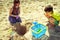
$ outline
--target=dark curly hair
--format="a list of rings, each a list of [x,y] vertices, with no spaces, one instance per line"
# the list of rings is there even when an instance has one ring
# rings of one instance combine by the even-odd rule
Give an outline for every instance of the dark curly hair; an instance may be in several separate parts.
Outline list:
[[[20,4],[20,0],[14,0],[13,5],[14,3],[13,8],[13,9],[12,13],[16,13],[16,5],[19,4]],[[17,8],[20,9],[20,7]],[[19,11],[19,10],[18,9],[18,11]]]
[[[14,5],[16,3],[20,3],[20,0],[14,0]]]
[[[14,0],[14,5],[15,7],[16,3],[19,3],[20,5],[20,0]]]
[[[45,7],[44,11],[47,12],[53,12],[53,7],[50,5],[49,5]]]

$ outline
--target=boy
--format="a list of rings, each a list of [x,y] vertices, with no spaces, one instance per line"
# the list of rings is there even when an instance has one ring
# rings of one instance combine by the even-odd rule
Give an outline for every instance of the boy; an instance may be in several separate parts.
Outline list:
[[[49,24],[54,25],[58,25],[59,23],[60,18],[60,14],[56,13],[53,11],[53,7],[51,5],[47,5],[49,6],[45,7],[44,12],[45,10],[45,15],[48,19],[49,20]],[[57,16],[57,14],[58,14],[58,15]]]
[[[49,22],[48,20],[49,23],[47,25],[49,29],[48,29],[50,36],[51,37],[47,40],[56,40],[54,38],[56,37],[52,38],[54,37],[51,35],[53,35],[60,30],[56,30],[59,28],[60,28],[60,27],[57,27],[59,23],[60,17],[60,13],[58,16],[57,14],[59,13],[55,13],[53,10],[53,7],[51,5],[47,5],[49,6],[45,7],[44,12],[45,10],[45,16],[48,18]],[[58,40],[57,37],[56,39]]]
[[[54,11],[53,12],[53,7],[51,5],[47,5],[49,6],[45,7],[44,12],[45,10],[45,15],[47,18],[52,17],[59,21],[60,21],[60,13],[58,13]]]

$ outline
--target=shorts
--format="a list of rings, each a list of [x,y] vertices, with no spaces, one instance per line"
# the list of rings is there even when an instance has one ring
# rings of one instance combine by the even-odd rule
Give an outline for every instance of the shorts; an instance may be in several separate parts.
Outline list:
[[[17,20],[15,17],[9,16],[9,20],[11,24],[13,24],[17,22],[21,22],[20,23],[22,22],[20,16]]]

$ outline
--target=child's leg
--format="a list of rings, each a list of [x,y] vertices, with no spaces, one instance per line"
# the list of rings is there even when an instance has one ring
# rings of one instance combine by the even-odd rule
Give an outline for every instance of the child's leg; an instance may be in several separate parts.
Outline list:
[[[16,23],[17,27],[21,26],[20,22],[18,22]]]
[[[60,26],[56,26],[55,29],[56,32],[60,32]]]
[[[49,23],[47,24],[48,28],[49,36],[48,40],[52,40],[51,37],[51,35],[54,35],[55,31],[54,27]]]
[[[60,40],[60,38],[57,34],[55,35],[51,35],[48,40]]]
[[[14,23],[12,29],[14,31],[19,27],[21,26],[19,22],[18,23]]]

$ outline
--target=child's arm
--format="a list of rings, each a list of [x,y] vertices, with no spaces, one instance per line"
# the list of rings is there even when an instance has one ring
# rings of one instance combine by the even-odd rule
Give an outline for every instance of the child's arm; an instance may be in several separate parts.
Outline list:
[[[47,13],[43,14],[47,17],[50,23],[54,24],[54,18],[50,15],[52,14],[45,14]]]
[[[54,24],[54,20],[55,22],[54,18],[49,18],[49,22],[52,24]]]

